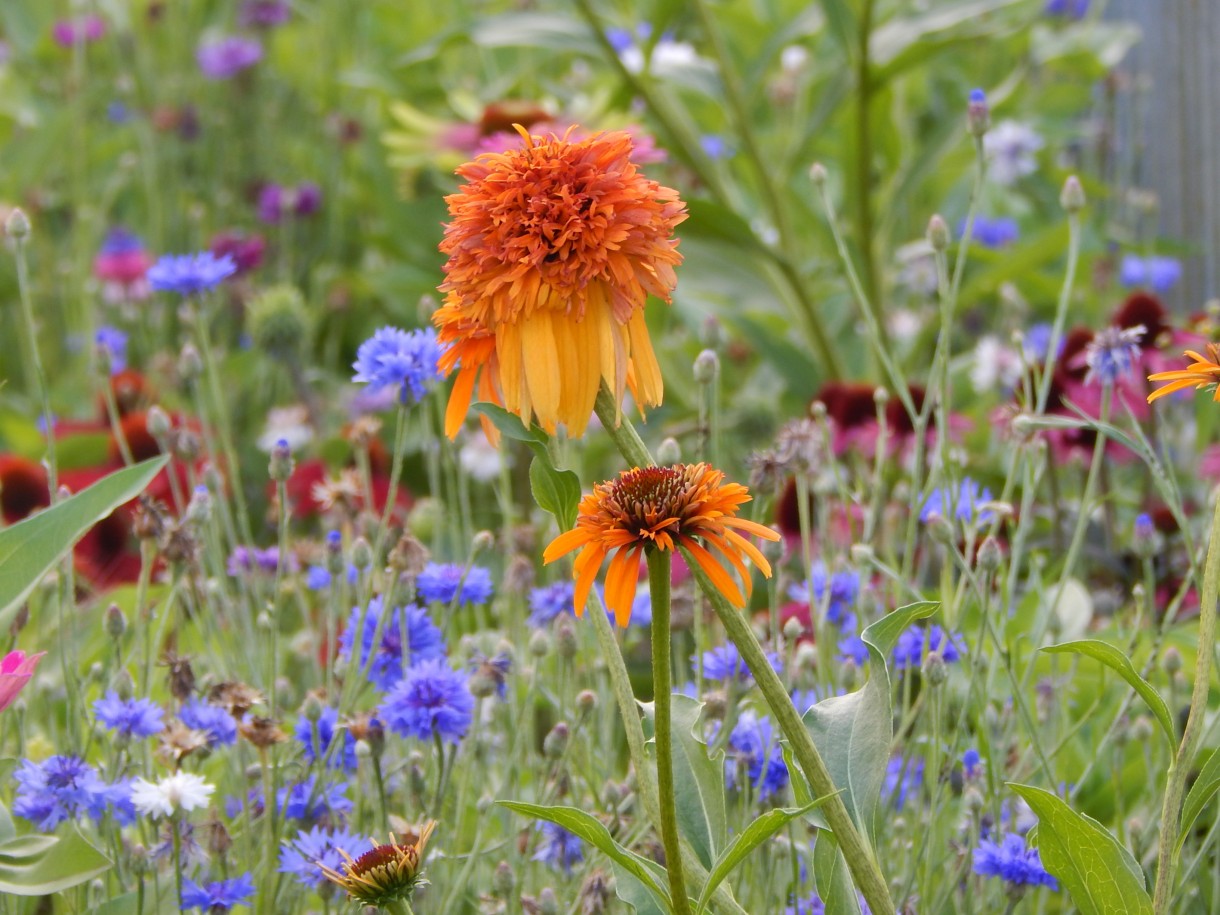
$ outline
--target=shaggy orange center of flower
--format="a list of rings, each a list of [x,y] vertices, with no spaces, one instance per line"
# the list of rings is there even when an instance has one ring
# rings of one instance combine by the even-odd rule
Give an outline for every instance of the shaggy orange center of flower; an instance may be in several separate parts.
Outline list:
[[[603,379],[620,404],[628,386],[642,407],[660,404],[664,387],[642,311],[649,294],[669,302],[676,282],[674,267],[682,261],[672,231],[687,216],[676,192],[642,176],[630,159],[632,140],[625,132],[603,133],[573,143],[565,138],[528,136],[525,147],[501,154],[486,154],[457,170],[468,182],[446,200],[452,217],[439,248],[447,256],[444,305],[432,317],[442,343],[451,345],[439,364],[444,372],[458,371],[446,414],[446,433],[452,438],[460,428],[474,392],[553,432],[561,422],[574,437],[584,433]]]
[[[553,540],[543,553],[546,564],[574,550],[581,549],[573,565],[576,582],[574,601],[577,614],[582,615],[590,589],[604,560],[613,553],[606,576],[605,593],[607,607],[614,612],[618,626],[627,626],[638,582],[641,558],[645,549],[675,550],[679,546],[686,550],[734,605],[743,607],[746,597],[712,551],[724,558],[740,573],[748,595],[752,581],[743,557],[751,559],[768,578],[771,574],[770,564],[759,550],[738,531],[775,541],[780,535],[766,526],[735,516],[740,505],[751,500],[747,488],[737,483],[724,483],[724,474],[704,463],[638,468],[623,472],[617,479],[597,485],[580,503],[576,526]]]
[[[1156,373],[1148,376],[1148,380],[1156,382],[1165,381],[1170,383],[1152,392],[1146,399],[1151,402],[1163,396],[1188,388],[1202,389],[1210,386],[1216,388],[1212,399],[1216,402],[1220,402],[1220,353],[1220,344],[1208,343],[1206,347],[1209,359],[1194,351],[1186,350],[1184,355],[1194,361],[1185,369]]]

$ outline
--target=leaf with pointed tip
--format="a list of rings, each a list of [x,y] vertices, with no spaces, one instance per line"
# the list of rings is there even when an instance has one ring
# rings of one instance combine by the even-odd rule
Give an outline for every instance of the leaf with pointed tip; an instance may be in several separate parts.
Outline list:
[[[1179,850],[1188,836],[1195,821],[1220,787],[1220,750],[1212,752],[1201,768],[1185,799],[1182,810],[1180,833],[1177,842]]]
[[[75,831],[63,837],[25,836],[12,839],[0,845],[0,892],[21,896],[41,896],[50,895],[91,880],[111,867],[111,861]]]

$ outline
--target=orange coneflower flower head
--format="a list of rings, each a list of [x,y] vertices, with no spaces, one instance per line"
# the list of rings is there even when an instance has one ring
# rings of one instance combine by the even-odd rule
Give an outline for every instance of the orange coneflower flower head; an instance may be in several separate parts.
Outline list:
[[[447,255],[444,305],[432,317],[442,343],[449,347],[439,364],[445,372],[458,371],[446,416],[446,434],[456,436],[475,393],[552,432],[562,423],[571,436],[583,435],[603,379],[620,404],[628,387],[642,408],[661,403],[663,384],[642,311],[649,294],[670,302],[681,257],[672,231],[687,215],[676,192],[642,176],[631,159],[632,139],[626,132],[607,132],[581,139],[532,136],[518,127],[526,141],[524,148],[482,156],[456,170],[468,182],[446,199],[451,217],[439,249]]]
[[[350,900],[370,906],[385,907],[410,897],[416,887],[426,882],[422,876],[422,862],[426,845],[436,825],[435,821],[427,821],[416,831],[409,832],[400,842],[391,834],[389,843],[377,845],[354,860],[342,849],[338,850],[346,861],[338,871],[320,862],[316,862],[323,875],[332,883],[346,891]]]
[[[576,614],[582,615],[592,585],[604,560],[613,553],[606,577],[605,600],[621,628],[628,624],[638,581],[640,561],[645,550],[674,550],[682,546],[735,606],[744,606],[745,596],[711,550],[727,560],[740,573],[749,594],[751,579],[743,557],[749,557],[768,578],[772,569],[763,554],[741,532],[777,542],[780,534],[758,523],[736,517],[739,506],[751,500],[746,486],[724,482],[724,474],[704,463],[630,469],[616,479],[598,485],[580,503],[575,527],[552,541],[543,554],[546,564],[576,549],[581,550],[574,563]]]
[[[1155,373],[1147,377],[1149,381],[1164,381],[1169,383],[1149,394],[1147,400],[1151,402],[1165,395],[1188,388],[1205,389],[1209,387],[1215,389],[1213,400],[1220,403],[1220,343],[1206,343],[1208,359],[1193,350],[1186,350],[1184,355],[1194,361],[1186,369]]]

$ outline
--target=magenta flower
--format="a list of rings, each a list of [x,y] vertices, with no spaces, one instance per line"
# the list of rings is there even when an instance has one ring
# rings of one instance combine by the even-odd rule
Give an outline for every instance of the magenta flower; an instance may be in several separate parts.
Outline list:
[[[0,660],[0,712],[12,703],[33,675],[39,662],[44,657],[45,651],[28,656],[24,651],[16,650],[10,652]]]
[[[52,29],[52,37],[56,43],[65,48],[70,48],[79,43],[89,43],[99,40],[105,35],[106,29],[105,21],[99,16],[95,15],[89,15],[70,19],[63,19],[56,22]]]

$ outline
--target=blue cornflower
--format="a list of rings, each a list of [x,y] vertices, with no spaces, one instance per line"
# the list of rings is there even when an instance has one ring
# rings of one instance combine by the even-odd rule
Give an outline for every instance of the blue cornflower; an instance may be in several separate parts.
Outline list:
[[[1045,7],[1045,15],[1060,17],[1076,20],[1081,20],[1087,15],[1091,0],[1047,0]]]
[[[493,593],[493,586],[489,570],[480,566],[471,566],[467,572],[464,565],[428,563],[416,580],[417,593],[424,602],[450,603],[459,595],[459,603],[467,605],[482,605],[488,603]]]
[[[77,757],[57,754],[40,763],[24,760],[13,776],[19,787],[12,810],[16,814],[34,823],[41,831],[50,831],[63,820],[80,818],[86,815],[99,820],[114,800],[111,787],[100,776],[95,768]]]
[[[355,371],[353,382],[367,383],[373,392],[386,388],[398,388],[400,403],[419,402],[425,396],[430,386],[442,378],[437,363],[443,352],[433,329],[408,331],[384,326],[359,347],[353,367]]]
[[[858,635],[848,635],[838,641],[837,646],[841,660],[851,660],[858,666],[862,666],[870,659],[870,653],[868,647]]]
[[[1141,324],[1124,328],[1109,326],[1097,332],[1085,348],[1085,358],[1088,369],[1085,379],[1086,384],[1096,382],[1107,387],[1112,386],[1124,375],[1132,375],[1140,360],[1141,349],[1140,342],[1146,331],[1145,326]]]
[[[109,691],[104,698],[97,700],[94,704],[94,710],[98,720],[107,729],[116,731],[121,738],[146,738],[158,733],[163,729],[163,711],[159,706],[147,699],[137,699],[123,700],[115,691]]]
[[[274,545],[264,548],[237,545],[226,560],[226,571],[230,576],[239,577],[256,571],[273,576],[278,570],[280,559],[279,547]],[[289,553],[287,561],[287,571],[295,571],[297,567],[296,555]]]
[[[855,604],[860,591],[861,577],[859,572],[851,569],[843,569],[828,576],[825,564],[819,561],[813,565],[809,580],[803,583],[793,583],[787,591],[792,600],[808,604],[812,607],[821,605],[822,601],[827,600],[827,621],[843,629],[853,629],[857,618],[851,611]]]
[[[304,886],[315,889],[321,886],[325,881],[320,865],[341,873],[346,860],[342,853],[353,859],[358,857],[371,847],[369,839],[352,834],[344,828],[324,829],[316,825],[309,831],[299,831],[295,840],[284,840],[279,859],[279,872],[293,875]]]
[[[1019,229],[1015,220],[1007,217],[992,218],[980,215],[975,217],[971,232],[972,239],[985,247],[993,250],[1002,248],[1017,241],[1019,237]],[[966,222],[964,218],[958,223],[958,236],[965,236]]]
[[[319,786],[317,775],[311,775],[307,779],[279,789],[276,795],[277,807],[287,819],[303,820],[312,823],[330,815],[348,814],[353,808],[353,803],[346,795],[348,783],[340,781]],[[262,807],[261,791],[257,796],[252,793],[255,809]]]
[[[331,754],[328,764],[329,768],[353,771],[357,768],[354,736],[345,728],[338,728],[338,710],[332,707],[322,708],[318,721],[313,722],[303,715],[298,721],[295,731],[296,738],[303,745],[305,760],[310,763],[325,756],[337,731],[341,731],[342,747]]]
[[[237,272],[237,265],[231,256],[225,255],[219,258],[208,250],[197,254],[179,255],[164,255],[147,271],[146,279],[154,290],[172,292],[186,296],[209,290]]]
[[[196,699],[192,699],[183,705],[179,713],[180,720],[188,727],[206,734],[209,748],[213,748],[219,745],[233,744],[237,737],[237,726],[231,714],[224,708]]]
[[[977,749],[971,748],[964,752],[962,756],[963,773],[966,779],[972,779],[978,776],[982,770],[982,759],[980,754]]]
[[[99,350],[104,350],[109,363],[109,371],[112,376],[121,372],[126,368],[126,357],[128,342],[127,334],[117,328],[107,325],[103,325],[97,329],[95,336],[95,343]]]
[[[921,757],[913,757],[906,759],[901,756],[893,756],[888,762],[881,793],[882,799],[888,799],[896,811],[901,811],[909,794],[917,792],[922,784],[925,764]]]
[[[784,915],[825,915],[825,904],[816,892],[806,897],[795,899],[793,905],[786,907]],[[861,915],[871,915],[871,911],[862,895],[857,894],[857,899]]]
[[[1157,292],[1167,292],[1181,280],[1182,270],[1181,262],[1174,258],[1155,256],[1144,258],[1127,254],[1120,265],[1120,282],[1127,287],[1147,287]]]
[[[998,877],[1015,886],[1032,886],[1045,885],[1056,891],[1059,887],[1057,880],[1046,871],[1042,864],[1038,850],[1034,848],[1027,848],[1024,837],[1014,833],[1006,833],[999,844],[986,839],[981,840],[973,853],[973,872],[981,876]]]
[[[781,747],[773,732],[772,724],[768,717],[760,717],[750,710],[741,714],[730,735],[728,743],[729,752],[725,761],[726,782],[730,788],[736,787],[738,768],[743,766],[746,776],[757,792],[757,798],[761,801],[784,789],[789,781],[789,774],[783,759]]]
[[[200,43],[196,52],[196,59],[203,77],[212,80],[226,80],[257,64],[263,58],[263,47],[257,39],[240,36],[224,36]]]
[[[443,659],[428,659],[413,665],[394,689],[387,694],[377,712],[378,717],[388,728],[401,736],[430,741],[434,735],[455,744],[465,735],[473,719],[474,699],[468,687],[467,673],[452,669]]]
[[[1022,348],[1025,358],[1031,363],[1039,363],[1045,360],[1049,352],[1051,338],[1053,333],[1052,325],[1046,322],[1039,322],[1030,326],[1022,336]],[[1057,346],[1056,359],[1062,352],[1066,341],[1061,338]]]
[[[325,566],[317,565],[309,567],[306,573],[306,586],[309,590],[316,591],[324,590],[330,586],[332,579],[331,573]]]
[[[955,517],[962,522],[989,523],[995,515],[992,511],[985,509],[980,510],[980,505],[992,500],[992,494],[988,488],[982,487],[970,477],[964,477],[955,494],[950,487],[940,487],[930,493],[920,512],[919,518],[921,522],[928,522],[935,514],[947,518]]]
[[[537,824],[537,830],[543,834],[543,841],[531,859],[544,862],[555,871],[562,870],[564,874],[570,876],[573,865],[580,863],[584,859],[582,842],[576,835],[551,822],[544,821]]]
[[[730,157],[732,154],[732,149],[724,137],[714,134],[707,134],[700,137],[700,145],[704,153],[711,159],[721,159]]]
[[[181,911],[198,908],[210,915],[227,912],[239,905],[246,903],[257,891],[251,875],[247,873],[237,878],[211,882],[202,886],[189,879],[183,878],[181,900]]]
[[[629,625],[649,626],[652,621],[651,595],[648,588],[641,588],[633,601]],[[613,612],[607,609],[607,614],[613,617]]]
[[[933,624],[925,628],[914,624],[900,635],[893,650],[892,659],[895,669],[916,669],[921,666],[927,653],[933,651],[938,652],[946,663],[956,663],[965,651],[965,646],[961,636],[957,634],[948,635],[939,625]]]
[[[367,612],[358,607],[353,608],[348,625],[340,638],[340,663],[346,663],[350,657],[355,633],[361,632],[360,666],[369,665],[368,680],[381,690],[389,690],[403,678],[404,648],[408,656],[407,665],[444,657],[445,647],[441,631],[432,621],[426,609],[415,605],[395,609],[383,627],[380,643],[375,650],[372,644],[383,612],[383,598],[377,595],[369,601]],[[402,636],[402,622],[405,618],[406,644]],[[373,653],[373,661],[369,663],[369,655]]]
[[[708,651],[702,654],[703,676],[705,680],[718,681],[736,680],[743,683],[753,682],[748,667],[734,644],[728,643]],[[776,654],[770,651],[766,656],[777,673],[782,673],[783,665],[782,659]],[[696,657],[691,658],[693,664]]]
[[[570,581],[561,581],[549,585],[536,587],[530,590],[528,601],[530,609],[528,620],[529,625],[536,628],[546,627],[555,619],[567,612],[572,611],[574,604],[574,583]]]

